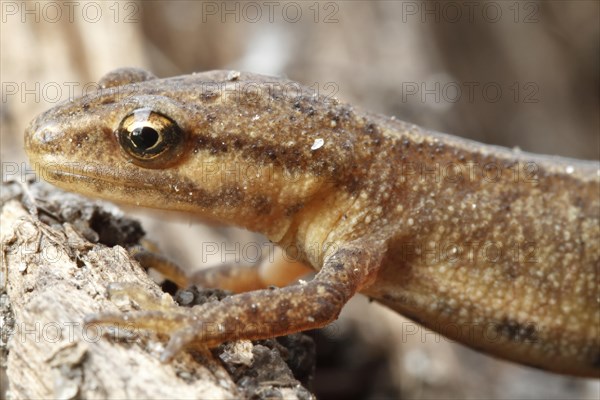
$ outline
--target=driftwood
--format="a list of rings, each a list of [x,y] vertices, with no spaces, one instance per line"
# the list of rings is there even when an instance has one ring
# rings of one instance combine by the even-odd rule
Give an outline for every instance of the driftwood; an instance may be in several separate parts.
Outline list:
[[[296,349],[286,348],[275,340],[256,342],[234,342],[209,351],[182,352],[172,363],[163,364],[157,360],[167,340],[152,333],[83,326],[84,316],[102,311],[127,311],[137,308],[135,302],[129,299],[108,299],[107,286],[113,282],[134,283],[165,303],[174,302],[130,256],[126,248],[136,244],[143,234],[139,224],[99,205],[72,194],[68,194],[40,183],[26,184],[3,184],[1,201],[2,251],[0,307],[2,330],[1,345],[8,398],[212,398],[312,398],[311,394],[296,380],[287,364],[294,355],[311,353],[296,350],[309,348],[304,338],[293,337],[286,343],[295,343]]]

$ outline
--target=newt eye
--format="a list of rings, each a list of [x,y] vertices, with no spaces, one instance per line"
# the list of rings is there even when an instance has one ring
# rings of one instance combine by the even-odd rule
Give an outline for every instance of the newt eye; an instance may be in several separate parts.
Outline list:
[[[170,118],[160,113],[147,109],[138,109],[126,116],[121,122],[116,132],[119,143],[126,155],[130,156],[133,162],[140,166],[148,168],[163,168],[171,164],[179,158],[183,151],[184,134],[181,128]]]

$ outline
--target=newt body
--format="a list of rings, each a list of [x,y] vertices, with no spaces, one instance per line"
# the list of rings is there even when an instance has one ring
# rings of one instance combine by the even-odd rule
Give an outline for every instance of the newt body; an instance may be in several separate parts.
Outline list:
[[[231,339],[259,339],[323,326],[336,318],[345,302],[359,291],[420,323],[471,347],[517,362],[557,372],[585,376],[600,376],[600,294],[598,283],[600,268],[600,164],[596,162],[533,155],[435,133],[394,119],[362,112],[347,104],[318,97],[291,81],[245,73],[215,71],[161,80],[135,70],[119,70],[103,78],[101,90],[55,108],[36,118],[25,135],[29,158],[53,184],[88,195],[151,207],[180,210],[259,232],[283,247],[297,249],[302,260],[319,271],[311,282],[282,288],[247,292],[183,313],[140,312],[127,315],[127,322],[172,335],[164,357],[169,358],[192,340],[212,346]],[[124,322],[120,315],[100,315],[98,322]]]

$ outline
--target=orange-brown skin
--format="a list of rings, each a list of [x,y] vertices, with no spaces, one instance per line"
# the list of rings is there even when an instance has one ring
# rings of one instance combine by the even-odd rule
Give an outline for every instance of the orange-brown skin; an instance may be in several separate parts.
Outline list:
[[[214,71],[160,80],[136,70],[119,70],[102,79],[103,89],[40,115],[26,131],[26,147],[31,161],[45,178],[59,186],[93,196],[150,207],[180,210],[263,233],[283,247],[299,248],[301,259],[319,271],[312,281],[282,288],[247,292],[188,310],[150,311],[126,314],[103,314],[91,320],[106,323],[125,322],[172,335],[163,358],[168,359],[193,340],[212,347],[226,340],[264,338],[323,326],[335,319],[349,298],[359,291],[420,323],[476,349],[531,366],[567,374],[595,377],[600,375],[600,292],[598,288],[600,264],[600,163],[537,155],[481,144],[433,132],[397,120],[359,111],[347,104],[313,95],[307,89],[283,79],[229,71]],[[150,109],[171,119],[179,128],[178,148],[144,166],[123,149],[116,133],[125,117],[137,109]]]

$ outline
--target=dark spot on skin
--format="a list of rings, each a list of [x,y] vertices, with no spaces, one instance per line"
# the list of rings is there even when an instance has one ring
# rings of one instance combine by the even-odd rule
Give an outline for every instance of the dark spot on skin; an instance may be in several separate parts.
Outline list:
[[[365,127],[364,129],[366,134],[371,135],[373,134],[377,134],[379,131],[377,127],[374,123],[368,123]]]
[[[503,337],[515,342],[536,342],[538,339],[536,329],[534,323],[525,324],[525,325],[509,318],[503,318],[499,323],[494,326],[494,330]]]
[[[437,302],[437,309],[440,315],[449,316],[455,315],[457,312],[456,308],[453,307],[446,302],[441,300]]]
[[[219,97],[219,95],[218,91],[207,90],[203,90],[200,96],[202,100],[211,101],[213,101]]]
[[[269,95],[272,101],[278,101],[282,99],[282,96],[275,91],[270,90],[269,93]]]
[[[88,134],[86,133],[77,133],[72,136],[72,141],[77,147],[81,147],[82,146],[84,142],[88,140]]]
[[[349,179],[344,186],[348,193],[352,194],[356,194],[359,190],[361,186],[360,182],[358,177],[350,176]]]
[[[264,215],[269,214],[272,208],[272,204],[270,199],[265,196],[256,196],[258,197],[253,197],[251,200],[251,204],[257,214],[262,215]]]
[[[289,310],[291,308],[291,304],[289,300],[285,298],[278,302],[278,306],[285,310]]]
[[[241,149],[242,148],[244,143],[239,139],[237,138],[235,138],[233,142],[233,147],[237,150]]]
[[[222,317],[221,323],[226,330],[229,329],[235,329],[237,326],[238,321],[237,321],[235,317],[231,316],[225,316],[227,317]]]
[[[516,167],[518,163],[515,161],[507,161],[509,162],[505,162],[503,166],[504,169],[510,169]]]
[[[106,97],[102,99],[99,102],[100,105],[105,105],[114,104],[116,100],[116,98],[114,97]]]
[[[340,129],[341,127],[341,117],[338,112],[334,111],[330,111],[327,113],[327,117],[332,121],[336,123],[335,124],[334,130]]]
[[[224,140],[207,136],[197,135],[195,142],[193,151],[208,149],[211,154],[224,153],[228,151],[228,147],[226,142]]]
[[[285,309],[281,307],[278,307],[277,318],[277,323],[280,327],[284,327],[286,328],[290,326],[290,320],[290,316],[288,316],[288,313],[292,314],[291,319],[294,320],[294,314],[298,312],[298,309]]]
[[[343,113],[344,118],[346,119],[350,119],[350,118],[353,114],[353,112],[351,106],[347,105],[342,105]]]
[[[273,161],[276,160],[277,156],[276,150],[272,148],[270,148],[266,150],[266,154],[269,159]]]
[[[520,274],[519,273],[518,266],[514,265],[515,264],[510,264],[505,270],[506,276],[507,276],[509,280],[513,280],[517,278]]]
[[[206,137],[202,136],[199,136],[196,138],[194,150],[195,151],[208,148],[210,145],[209,146],[210,141]]]
[[[216,139],[218,140],[214,140],[210,149],[210,153],[212,154],[225,153],[228,151],[228,147],[226,142]]]
[[[337,271],[343,270],[344,269],[344,265],[341,263],[337,263],[333,265],[332,264],[332,268]]]
[[[519,198],[519,193],[515,192],[505,192],[497,195],[501,205],[502,203],[505,207],[505,210],[509,210],[511,207],[512,203],[518,200]]]
[[[329,297],[326,293],[325,298],[318,297],[314,300],[317,304],[316,311],[312,315],[314,321],[326,321],[335,319],[339,313],[335,306],[329,298]]]
[[[304,203],[299,203],[295,204],[286,208],[285,211],[285,215],[289,217],[295,214],[299,211],[304,207]]]

